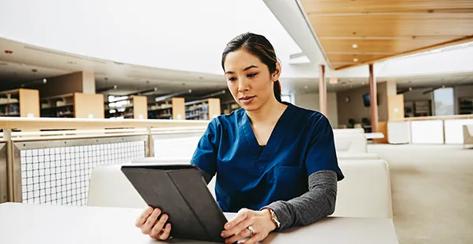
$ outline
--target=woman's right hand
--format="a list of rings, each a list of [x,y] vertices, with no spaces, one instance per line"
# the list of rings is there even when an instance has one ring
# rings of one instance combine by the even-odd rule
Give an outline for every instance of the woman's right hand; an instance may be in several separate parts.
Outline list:
[[[152,209],[154,208],[148,207],[140,216],[136,222],[136,226],[141,229],[142,233],[148,235],[153,238],[157,240],[166,240],[169,238],[171,230],[171,223],[166,223],[169,218],[168,214],[161,214],[161,210],[158,208]]]

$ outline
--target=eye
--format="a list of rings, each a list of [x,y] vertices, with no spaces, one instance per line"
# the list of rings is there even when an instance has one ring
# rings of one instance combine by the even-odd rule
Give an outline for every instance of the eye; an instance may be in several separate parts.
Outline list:
[[[251,73],[247,74],[248,79],[249,78],[253,78],[257,76],[259,74],[257,73]]]
[[[228,77],[227,79],[228,81],[232,82],[236,81],[236,77]]]

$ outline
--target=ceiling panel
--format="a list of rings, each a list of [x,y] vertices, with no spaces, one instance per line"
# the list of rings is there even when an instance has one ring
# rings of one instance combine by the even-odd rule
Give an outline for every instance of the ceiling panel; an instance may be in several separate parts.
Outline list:
[[[375,0],[301,0],[301,6],[306,15],[307,19],[319,41],[329,64],[335,69],[340,69],[401,55],[468,41],[473,39],[473,1],[453,1],[417,0],[413,1]]]
[[[427,11],[434,12],[442,12],[448,10],[454,10],[458,12],[461,12],[472,7],[472,0],[394,0],[301,0],[305,11],[308,13],[341,13],[364,12],[413,12],[411,11],[423,12]]]

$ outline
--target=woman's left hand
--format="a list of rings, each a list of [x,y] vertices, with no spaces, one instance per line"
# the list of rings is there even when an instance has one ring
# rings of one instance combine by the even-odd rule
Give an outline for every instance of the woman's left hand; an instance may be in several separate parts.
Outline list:
[[[259,211],[255,211],[247,209],[241,209],[235,217],[230,221],[225,224],[224,229],[221,234],[222,237],[225,238],[225,243],[233,243],[237,241],[245,239],[244,243],[256,243],[263,240],[267,237],[270,232],[277,228],[271,219],[271,215],[268,209],[266,209]]]

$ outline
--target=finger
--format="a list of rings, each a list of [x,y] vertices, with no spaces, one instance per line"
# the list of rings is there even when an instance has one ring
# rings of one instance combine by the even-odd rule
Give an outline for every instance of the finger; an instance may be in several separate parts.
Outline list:
[[[150,234],[154,236],[159,237],[159,235],[163,229],[164,225],[165,226],[167,219],[168,221],[168,216],[167,214],[163,214],[156,223],[153,227]]]
[[[224,238],[234,235],[238,234],[246,229],[251,225],[254,224],[254,217],[252,214],[248,214],[247,218],[242,221],[236,225],[229,229],[223,231]]]
[[[169,223],[167,223],[164,229],[161,234],[160,233],[159,239],[163,240],[167,240],[169,237],[171,230],[171,224]]]
[[[229,229],[236,225],[240,222],[247,218],[247,217],[250,212],[250,210],[246,209],[241,209],[237,214],[232,220],[226,223],[224,227],[225,229]]]
[[[149,215],[152,213],[153,209],[154,208],[148,207],[150,208],[146,208],[145,211],[143,211],[141,215],[137,218],[136,223],[135,222],[136,227],[141,227],[145,222]]]
[[[251,244],[255,243],[255,244],[264,239],[265,237],[265,236],[259,233],[256,234],[251,237],[251,238],[244,242],[246,244]]]
[[[151,230],[155,224],[158,218],[161,213],[161,211],[159,208],[155,208],[157,209],[154,209],[150,216],[149,216],[145,222],[142,226],[141,228],[143,233],[145,234],[149,234]]]
[[[241,233],[240,231],[237,235],[234,235],[229,238],[225,239],[225,243],[234,243],[240,240],[251,237],[251,233],[248,229],[244,229]]]

